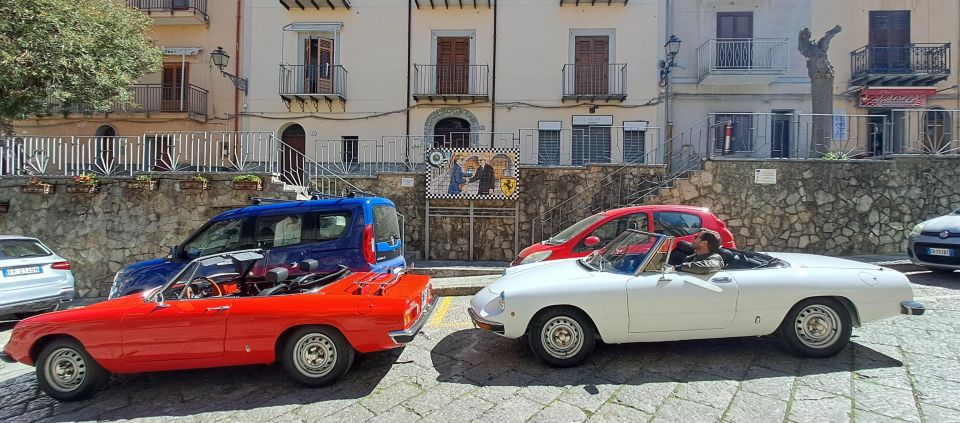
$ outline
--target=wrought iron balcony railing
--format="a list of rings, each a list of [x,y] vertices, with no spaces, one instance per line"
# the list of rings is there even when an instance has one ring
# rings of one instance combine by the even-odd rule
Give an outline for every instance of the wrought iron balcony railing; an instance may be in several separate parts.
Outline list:
[[[928,84],[938,82],[946,78],[950,73],[951,60],[950,55],[950,43],[944,44],[914,44],[893,47],[865,46],[851,53],[851,83],[869,82],[874,84],[876,78],[895,78],[902,79],[907,82]]]
[[[197,116],[207,116],[207,104],[208,90],[192,85],[137,84],[130,87],[132,94],[132,100],[128,102],[115,101],[107,110],[97,110],[86,104],[79,103],[69,104],[64,104],[53,99],[47,100],[44,112],[53,114],[60,113],[66,114],[73,113],[89,114],[94,113],[126,112],[137,113],[163,112],[170,113],[186,113]]]
[[[341,65],[296,65],[280,64],[280,82],[279,95],[286,100],[294,100],[303,101],[309,99],[324,99],[330,101],[336,99],[344,102],[347,97],[347,81],[348,71]]]
[[[414,98],[418,100],[454,99],[480,99],[488,97],[488,65],[415,65],[414,71],[413,92]]]
[[[789,67],[789,43],[787,39],[767,39],[754,38],[750,39],[710,39],[700,46],[697,51],[698,63],[698,76],[701,81],[711,74],[772,74],[785,73]]]
[[[623,101],[626,97],[627,64],[612,63],[614,64],[565,64],[562,69],[563,79],[563,100],[588,100]]]
[[[207,0],[127,0],[127,6],[146,12],[151,15],[157,14],[157,17],[161,17],[165,14],[174,17],[181,17],[185,14],[192,14],[198,18],[201,22],[207,22],[209,18],[207,14]]]

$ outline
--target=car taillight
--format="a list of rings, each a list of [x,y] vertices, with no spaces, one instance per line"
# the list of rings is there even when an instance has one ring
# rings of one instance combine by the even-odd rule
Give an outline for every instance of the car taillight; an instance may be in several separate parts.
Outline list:
[[[419,311],[419,305],[414,302],[408,310],[404,315],[403,327],[405,328],[409,327],[416,318]]]
[[[61,270],[71,270],[71,263],[66,261],[62,261],[64,262],[56,262],[50,265],[52,269]]]
[[[366,261],[370,264],[376,264],[375,246],[373,226],[374,225],[370,224],[366,226],[364,231],[363,250],[364,257]]]

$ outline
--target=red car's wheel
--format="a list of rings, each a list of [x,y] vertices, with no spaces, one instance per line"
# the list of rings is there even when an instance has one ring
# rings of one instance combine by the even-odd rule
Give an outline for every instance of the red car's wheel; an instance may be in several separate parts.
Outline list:
[[[313,387],[319,387],[331,385],[341,378],[349,369],[354,358],[354,350],[339,331],[329,327],[316,326],[300,328],[293,332],[287,340],[285,345],[283,357],[283,364],[289,375],[302,384]]]
[[[84,399],[99,391],[109,380],[109,373],[104,369],[88,354],[80,343],[73,339],[67,338],[60,338],[50,342],[42,349],[36,360],[36,375],[39,386],[49,396],[60,401],[72,401]]]

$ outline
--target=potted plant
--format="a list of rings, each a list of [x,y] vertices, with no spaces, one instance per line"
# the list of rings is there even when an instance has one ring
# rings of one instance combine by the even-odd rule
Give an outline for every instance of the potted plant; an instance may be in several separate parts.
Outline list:
[[[99,182],[95,174],[89,173],[82,173],[79,175],[72,176],[73,184],[67,186],[67,193],[82,193],[89,194],[99,192]]]
[[[53,186],[54,185],[42,182],[38,177],[32,177],[26,185],[21,186],[21,192],[26,193],[49,194],[53,193]]]
[[[153,175],[136,175],[133,181],[128,182],[127,186],[129,189],[142,190],[148,190],[152,191],[157,189],[158,182]]]
[[[208,186],[209,179],[203,175],[197,174],[192,176],[189,180],[184,180],[179,182],[180,188],[182,190],[206,190]]]
[[[245,175],[238,175],[233,178],[233,186],[235,190],[253,190],[258,191],[262,190],[262,180],[259,176],[251,174],[247,174]]]

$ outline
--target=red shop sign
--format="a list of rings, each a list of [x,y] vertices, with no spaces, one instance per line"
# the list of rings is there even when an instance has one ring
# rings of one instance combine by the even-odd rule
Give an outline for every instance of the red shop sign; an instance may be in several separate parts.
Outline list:
[[[870,88],[864,89],[861,93],[860,100],[860,107],[925,107],[927,104],[927,98],[936,94],[936,88],[930,87],[888,87],[884,88]]]

